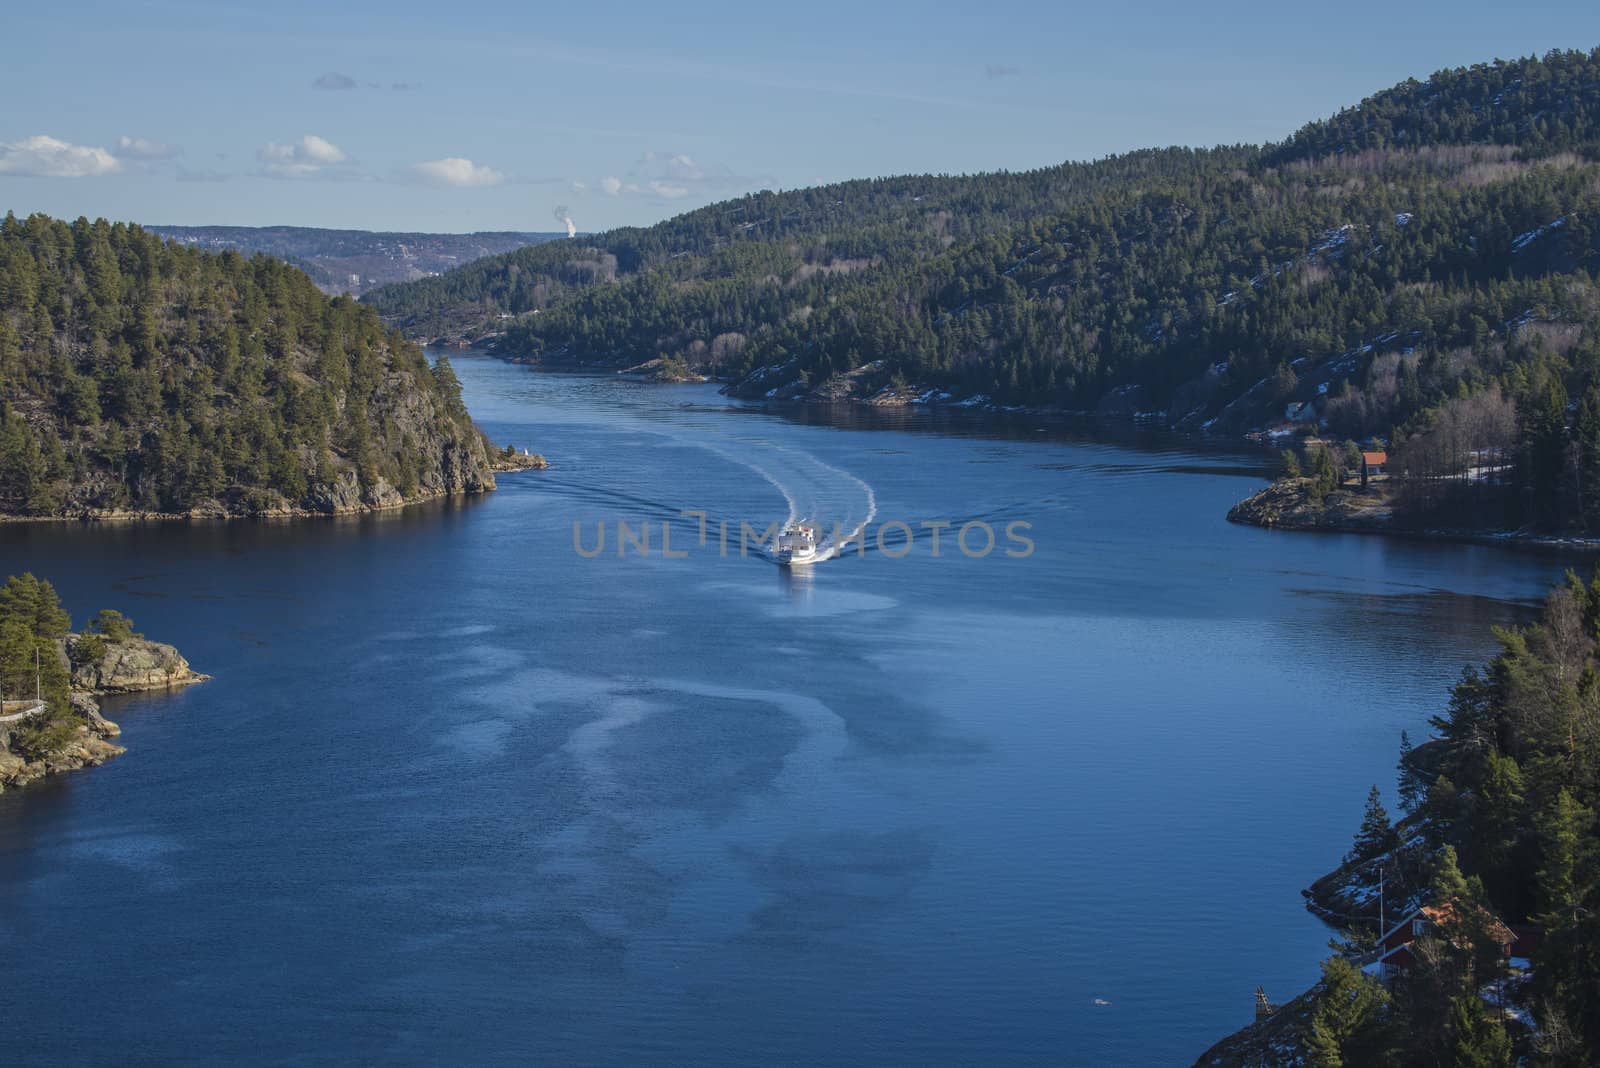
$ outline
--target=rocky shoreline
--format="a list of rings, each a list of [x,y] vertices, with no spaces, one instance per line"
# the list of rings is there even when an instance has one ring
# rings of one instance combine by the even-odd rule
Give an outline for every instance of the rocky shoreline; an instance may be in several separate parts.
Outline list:
[[[210,678],[195,671],[173,646],[137,638],[103,642],[104,654],[97,660],[79,659],[80,646],[91,636],[72,634],[58,641],[58,654],[71,674],[71,736],[45,753],[29,753],[20,738],[28,726],[26,719],[0,724],[0,794],[54,774],[98,766],[127,751],[111,740],[122,734],[119,725],[103,717],[96,696],[172,689]]]
[[[542,454],[514,450],[510,445],[504,450],[490,454],[492,470],[497,473],[513,473],[530,470],[546,470],[551,465]]]
[[[492,481],[480,489],[448,490],[387,498],[371,503],[342,504],[323,509],[309,509],[290,506],[263,508],[230,507],[222,502],[212,501],[185,512],[85,509],[54,515],[21,515],[0,513],[0,523],[87,523],[92,522],[125,523],[255,519],[284,520],[348,518],[354,516],[380,514],[443,499],[476,495],[496,489]],[[490,470],[494,473],[513,473],[526,470],[542,470],[550,465],[540,454],[519,453],[507,460],[501,452],[492,452]]]
[[[1264,489],[1233,506],[1226,517],[1231,522],[1279,530],[1395,533],[1392,505],[1389,494],[1340,488],[1317,500],[1313,493],[1315,479],[1303,478],[1279,478]]]
[[[1394,825],[1400,841],[1394,849],[1367,860],[1345,860],[1301,891],[1307,910],[1337,932],[1358,926],[1375,930],[1392,922],[1421,901],[1431,870],[1432,856],[1423,837],[1421,820],[1411,815]],[[1256,1068],[1261,1065],[1307,1063],[1309,1053],[1304,1040],[1322,986],[1320,981],[1305,992],[1217,1042],[1197,1059],[1195,1068]],[[1431,739],[1402,757],[1423,779],[1438,773],[1443,743]]]
[[[1312,495],[1313,478],[1278,478],[1267,487],[1233,506],[1226,517],[1231,522],[1274,530],[1309,532],[1375,534],[1418,539],[1593,551],[1600,551],[1600,539],[1537,533],[1530,531],[1408,526],[1395,517],[1392,493],[1383,485],[1366,491],[1347,487],[1333,490],[1319,501]]]

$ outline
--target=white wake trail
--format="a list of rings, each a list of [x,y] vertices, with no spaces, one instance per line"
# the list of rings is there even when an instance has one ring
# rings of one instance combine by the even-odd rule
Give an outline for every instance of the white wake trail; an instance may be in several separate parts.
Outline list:
[[[746,461],[737,461],[759,475],[775,487],[782,494],[788,509],[785,525],[791,525],[797,523],[800,518],[800,511],[797,501],[788,488],[784,486],[782,482],[760,465]]]
[[[852,473],[828,463],[805,451],[797,453],[816,466],[833,475],[854,483],[865,495],[865,514],[855,526],[841,536],[837,536],[843,524],[836,520],[831,528],[834,534],[819,546],[816,563],[835,558],[840,554],[841,548],[865,538],[865,532],[877,515],[877,504],[875,492],[867,482]],[[779,450],[791,454],[798,452],[779,446]],[[850,518],[846,515],[845,522]]]
[[[765,467],[748,459],[729,452],[717,446],[703,442],[695,442],[700,447],[730,462],[743,467],[755,473],[775,488],[783,496],[787,509],[786,524],[793,524],[800,519],[800,507],[793,493],[781,480]]]

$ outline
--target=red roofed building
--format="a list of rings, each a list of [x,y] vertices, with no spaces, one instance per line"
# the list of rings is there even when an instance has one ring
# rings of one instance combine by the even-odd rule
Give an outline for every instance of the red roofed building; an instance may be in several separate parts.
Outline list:
[[[1363,451],[1361,476],[1363,488],[1367,486],[1372,479],[1387,477],[1388,457],[1386,451]]]
[[[1450,905],[1438,906],[1430,905],[1411,911],[1379,939],[1378,973],[1383,977],[1410,970],[1417,964],[1412,945],[1419,939],[1435,933],[1441,924],[1448,924],[1455,916]],[[1501,921],[1486,914],[1490,931],[1501,947],[1503,955],[1508,959],[1512,956],[1513,945],[1518,941],[1517,935]]]

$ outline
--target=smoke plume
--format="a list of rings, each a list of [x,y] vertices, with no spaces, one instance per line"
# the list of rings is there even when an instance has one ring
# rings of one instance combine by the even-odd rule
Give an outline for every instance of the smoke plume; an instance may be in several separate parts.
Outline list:
[[[577,232],[568,207],[564,206],[558,206],[553,210],[554,217],[565,225],[568,238],[574,238]]]

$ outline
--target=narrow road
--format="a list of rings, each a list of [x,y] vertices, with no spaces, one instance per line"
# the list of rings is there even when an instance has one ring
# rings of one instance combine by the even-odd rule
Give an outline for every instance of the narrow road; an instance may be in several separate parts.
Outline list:
[[[0,724],[18,722],[22,720],[41,713],[45,711],[47,706],[45,702],[38,702],[17,712],[5,715],[0,715]],[[7,701],[6,705],[21,703]]]

